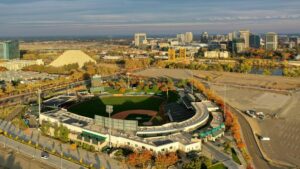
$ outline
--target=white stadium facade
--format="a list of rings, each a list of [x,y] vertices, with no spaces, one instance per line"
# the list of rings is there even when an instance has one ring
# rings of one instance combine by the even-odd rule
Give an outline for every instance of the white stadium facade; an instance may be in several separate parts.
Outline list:
[[[206,101],[190,102],[192,108],[195,113],[192,117],[180,122],[170,122],[160,126],[138,126],[131,130],[110,129],[105,125],[97,123],[97,116],[95,119],[82,116],[69,112],[65,109],[53,110],[46,112],[42,112],[40,115],[40,124],[45,121],[53,123],[61,124],[67,127],[71,132],[69,136],[70,140],[90,144],[94,146],[96,150],[100,150],[111,143],[114,147],[130,147],[134,149],[147,149],[156,153],[174,152],[175,151],[180,150],[184,152],[188,152],[193,150],[200,151],[201,149],[201,144],[203,140],[207,140],[207,138],[194,137],[191,133],[208,124],[211,112],[213,112],[219,108],[210,101],[204,100]],[[220,137],[224,134],[224,127],[223,125],[218,135],[209,134],[207,135],[208,139]],[[107,119],[103,120],[111,124],[114,119]],[[183,102],[187,102],[187,100],[180,100]],[[52,102],[54,98],[49,102]]]

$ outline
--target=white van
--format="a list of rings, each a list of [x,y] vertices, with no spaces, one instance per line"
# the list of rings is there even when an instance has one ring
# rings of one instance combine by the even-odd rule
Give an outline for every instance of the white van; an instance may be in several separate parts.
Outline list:
[[[270,138],[269,137],[261,136],[260,139],[262,141],[270,141]]]

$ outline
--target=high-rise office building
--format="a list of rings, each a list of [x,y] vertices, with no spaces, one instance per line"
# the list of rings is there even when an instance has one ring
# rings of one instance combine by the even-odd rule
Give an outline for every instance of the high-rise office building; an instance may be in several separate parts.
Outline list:
[[[19,42],[17,41],[3,41],[5,42],[0,42],[0,59],[7,60],[15,59],[19,59],[20,57]]]
[[[179,57],[180,59],[184,59],[185,61],[186,57],[186,48],[180,48],[179,51]]]
[[[228,40],[231,41],[232,41],[236,38],[237,38],[236,32],[232,32],[228,33]]]
[[[252,48],[256,48],[256,49],[260,48],[260,42],[261,40],[259,35],[251,34],[250,37],[250,47]]]
[[[177,39],[179,42],[183,42],[184,44],[185,40],[185,34],[177,34]]]
[[[244,45],[246,49],[250,48],[250,31],[248,30],[240,30],[239,32],[240,38],[243,38],[245,43],[245,45]]]
[[[168,51],[168,56],[169,60],[174,61],[176,58],[176,52],[174,48],[169,48]]]
[[[237,38],[232,41],[232,45],[231,50],[232,48],[232,53],[239,53],[244,52],[246,48],[245,47],[245,40],[242,38]]]
[[[135,47],[136,46],[140,46],[147,43],[147,38],[146,33],[135,33],[134,38]]]
[[[185,42],[189,43],[193,41],[193,33],[191,32],[186,32],[185,35]]]
[[[265,41],[265,46],[266,50],[277,50],[278,44],[278,35],[274,32],[269,32],[266,34]]]
[[[209,37],[208,32],[203,32],[201,36],[201,42],[204,43],[208,43]]]
[[[290,40],[288,41],[293,42],[297,45],[299,45],[300,43],[300,37],[294,36],[293,36],[288,39]]]

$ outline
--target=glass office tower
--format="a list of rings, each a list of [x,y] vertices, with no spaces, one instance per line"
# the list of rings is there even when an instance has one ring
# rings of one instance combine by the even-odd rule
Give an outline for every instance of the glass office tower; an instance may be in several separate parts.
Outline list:
[[[5,42],[0,42],[0,59],[3,60],[20,59],[20,57],[19,42],[17,41],[3,41]]]

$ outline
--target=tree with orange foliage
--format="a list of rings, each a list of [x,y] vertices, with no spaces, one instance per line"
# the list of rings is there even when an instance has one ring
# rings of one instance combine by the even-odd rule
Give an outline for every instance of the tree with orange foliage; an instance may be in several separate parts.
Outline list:
[[[139,166],[143,168],[143,169],[147,168],[148,165],[151,160],[152,156],[152,153],[148,150],[143,150],[139,152],[135,152],[129,155],[128,160],[128,164],[134,166]]]
[[[70,145],[70,150],[76,150],[77,146],[74,142],[73,144]]]
[[[165,154],[158,154],[155,160],[155,167],[158,169],[166,169],[170,166],[175,164],[177,162],[178,158],[176,153],[172,152],[171,153]]]
[[[123,94],[124,93],[126,92],[126,88],[122,87],[119,89],[119,93]]]
[[[240,149],[241,149],[245,148],[245,144],[241,141],[237,143],[237,147]]]

